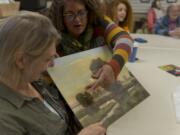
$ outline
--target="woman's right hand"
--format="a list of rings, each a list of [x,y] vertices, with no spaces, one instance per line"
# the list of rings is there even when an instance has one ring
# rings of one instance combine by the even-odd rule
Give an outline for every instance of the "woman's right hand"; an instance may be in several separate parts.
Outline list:
[[[112,83],[113,85],[115,81],[115,77],[114,72],[111,66],[107,64],[104,64],[97,72],[92,75],[92,78],[97,79],[97,80],[92,83],[87,85],[86,88],[88,90],[95,90],[100,86],[104,88],[108,88],[108,87],[112,86]]]
[[[85,128],[81,130],[79,134],[77,135],[105,135],[106,133],[106,129],[103,127],[102,123],[94,123],[96,124],[92,124]]]

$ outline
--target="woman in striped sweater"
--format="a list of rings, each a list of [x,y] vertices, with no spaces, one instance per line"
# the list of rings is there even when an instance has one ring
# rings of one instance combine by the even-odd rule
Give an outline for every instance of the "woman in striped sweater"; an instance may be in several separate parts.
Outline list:
[[[100,69],[93,75],[97,80],[92,84],[88,86],[93,89],[94,89],[100,86],[113,83],[116,78],[127,60],[131,51],[132,44],[132,40],[127,32],[126,32],[107,17],[103,15],[102,11],[99,11],[100,5],[98,0],[53,0],[50,9],[49,16],[52,21],[54,25],[61,34],[62,38],[61,44],[57,47],[58,55],[63,56],[79,52],[97,47],[107,45],[112,49],[113,53],[112,59]]]

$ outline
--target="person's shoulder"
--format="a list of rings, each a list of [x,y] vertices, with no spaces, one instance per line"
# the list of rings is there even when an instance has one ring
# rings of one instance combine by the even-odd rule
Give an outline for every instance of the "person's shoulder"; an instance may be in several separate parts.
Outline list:
[[[20,131],[25,130],[22,125],[18,124],[18,122],[16,118],[15,116],[14,118],[13,112],[8,111],[8,112],[3,110],[1,107],[0,112],[0,132],[1,132],[0,134],[5,135],[19,135],[23,133]]]
[[[15,114],[15,113],[17,109],[17,107],[15,106],[7,100],[2,98],[0,98],[0,109],[1,107],[0,112],[0,117],[4,116],[3,117],[6,115]]]
[[[156,21],[161,23],[163,23],[161,22],[168,23],[169,17],[166,15],[161,17]]]
[[[169,17],[166,15],[162,17],[158,20],[161,20],[162,23],[168,24],[169,22]]]
[[[0,112],[0,128],[2,124],[3,125],[4,122],[8,122],[9,123],[12,119],[10,118],[13,118],[14,113],[15,115],[15,110],[16,110],[14,106],[10,103],[7,102],[9,101],[3,100],[1,97],[0,100],[0,109],[1,107]]]

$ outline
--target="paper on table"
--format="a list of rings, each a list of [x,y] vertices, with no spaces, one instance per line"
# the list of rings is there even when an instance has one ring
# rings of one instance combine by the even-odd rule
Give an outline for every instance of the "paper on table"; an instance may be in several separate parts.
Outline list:
[[[180,85],[173,93],[173,98],[175,107],[176,117],[177,122],[180,123]]]
[[[9,4],[11,2],[8,0],[0,0],[0,4]]]

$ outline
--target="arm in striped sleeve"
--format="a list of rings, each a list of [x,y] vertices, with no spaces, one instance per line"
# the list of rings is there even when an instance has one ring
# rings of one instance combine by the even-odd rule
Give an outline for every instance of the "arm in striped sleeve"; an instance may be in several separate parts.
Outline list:
[[[105,31],[104,35],[107,43],[112,49],[113,50],[113,54],[112,58],[108,64],[112,67],[115,74],[115,76],[116,78],[123,67],[124,65],[127,61],[132,49],[133,43],[133,41],[129,34],[123,29],[117,26],[112,20],[105,16],[104,19],[104,21]]]

